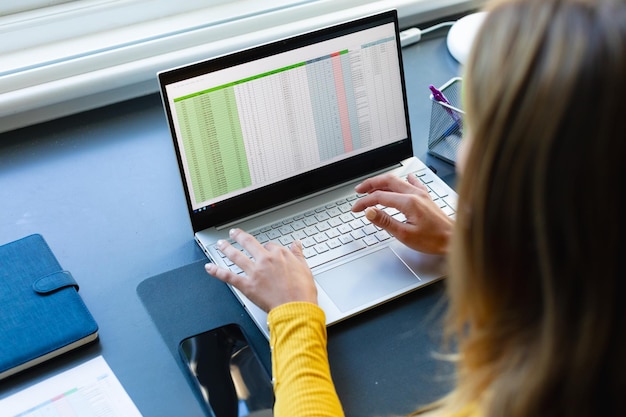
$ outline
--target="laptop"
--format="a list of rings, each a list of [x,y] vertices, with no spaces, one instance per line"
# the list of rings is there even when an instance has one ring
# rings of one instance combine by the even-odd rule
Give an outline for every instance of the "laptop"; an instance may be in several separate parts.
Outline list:
[[[243,273],[214,247],[218,239],[228,239],[229,228],[238,227],[253,234],[262,242],[270,240],[286,245],[296,239],[301,241],[318,288],[319,303],[330,325],[439,280],[444,276],[444,258],[411,251],[384,231],[369,223],[362,213],[351,213],[350,207],[359,196],[354,191],[355,185],[369,177],[388,172],[403,176],[414,173],[430,187],[432,196],[451,217],[455,215],[456,193],[413,155],[396,10],[391,10],[206,60],[160,72],[157,76],[177,158],[195,239],[209,259],[217,264]],[[236,289],[230,287],[264,335],[269,338],[265,314]],[[402,214],[390,208],[384,208],[402,221]]]

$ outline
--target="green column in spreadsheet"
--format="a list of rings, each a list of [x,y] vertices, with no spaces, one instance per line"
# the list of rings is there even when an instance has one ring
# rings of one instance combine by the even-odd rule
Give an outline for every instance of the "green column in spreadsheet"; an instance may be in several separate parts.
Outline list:
[[[223,194],[242,188],[251,184],[251,178],[249,168],[247,164],[246,154],[233,85],[176,100],[176,110],[179,120],[186,156],[189,166],[195,201],[202,202]]]

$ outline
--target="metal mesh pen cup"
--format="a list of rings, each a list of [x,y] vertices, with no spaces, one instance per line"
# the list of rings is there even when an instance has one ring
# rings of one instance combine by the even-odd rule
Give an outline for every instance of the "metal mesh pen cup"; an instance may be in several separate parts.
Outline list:
[[[459,76],[451,79],[439,88],[449,103],[438,101],[431,93],[430,97],[432,104],[430,126],[428,142],[428,152],[433,155],[455,165],[456,161],[457,150],[460,144],[462,136],[462,121],[464,113],[460,108],[461,102],[461,92],[462,80]]]

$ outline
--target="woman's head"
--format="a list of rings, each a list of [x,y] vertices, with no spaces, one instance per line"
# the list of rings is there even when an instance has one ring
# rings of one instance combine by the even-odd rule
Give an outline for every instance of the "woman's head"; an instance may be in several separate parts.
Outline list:
[[[626,348],[623,337],[626,312],[620,299],[624,294],[624,262],[620,262],[626,231],[621,213],[626,192],[625,170],[621,167],[626,150],[622,111],[626,97],[626,3],[622,0],[497,0],[490,3],[488,15],[476,39],[464,76],[464,103],[469,142],[459,189],[460,200],[452,257],[452,275],[448,282],[451,301],[450,327],[462,333],[462,381],[467,377],[469,397],[492,384],[496,377],[501,382],[500,395],[494,394],[492,407],[517,406],[529,397],[534,398],[535,406],[545,406],[545,398],[559,398],[603,377],[614,378],[605,359],[618,360],[617,347]],[[572,408],[584,413],[584,407],[572,398]],[[579,400],[595,407],[587,395]],[[523,387],[528,394],[518,394]]]

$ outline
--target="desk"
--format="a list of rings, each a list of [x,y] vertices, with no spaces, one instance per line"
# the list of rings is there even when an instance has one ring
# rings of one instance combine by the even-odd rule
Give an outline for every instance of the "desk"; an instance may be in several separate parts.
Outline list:
[[[144,416],[201,416],[202,412],[179,366],[137,294],[137,287],[147,278],[203,259],[203,255],[194,242],[172,145],[159,95],[145,97],[0,135],[0,242],[5,243],[32,233],[42,233],[63,267],[70,270],[80,284],[80,294],[101,328],[98,343],[59,358],[0,382],[0,398],[101,354],[111,367]],[[419,387],[402,375],[403,361],[424,363],[425,369],[432,369],[432,341],[426,340],[415,351],[419,358],[400,358],[382,346],[376,357],[363,357],[357,349],[341,354],[331,344],[329,348],[334,376],[348,415],[352,415],[359,404],[374,414],[407,412],[418,402],[431,400],[430,396],[439,394],[441,382],[427,374],[420,375]],[[458,73],[458,66],[446,49],[441,32],[405,49],[403,53],[415,154],[437,170],[439,175],[453,186],[455,177],[453,167],[428,155],[426,146],[430,113],[428,84],[440,85]],[[355,346],[376,342],[378,334],[364,334],[352,327],[364,319],[355,318],[330,329],[330,338]],[[442,291],[442,285],[435,285],[426,296],[415,293],[385,309],[368,312],[369,318],[383,317],[397,303],[422,303],[423,308],[433,305]],[[390,367],[398,370],[397,380],[379,380],[379,375],[369,373],[367,365],[373,363],[380,369]]]

